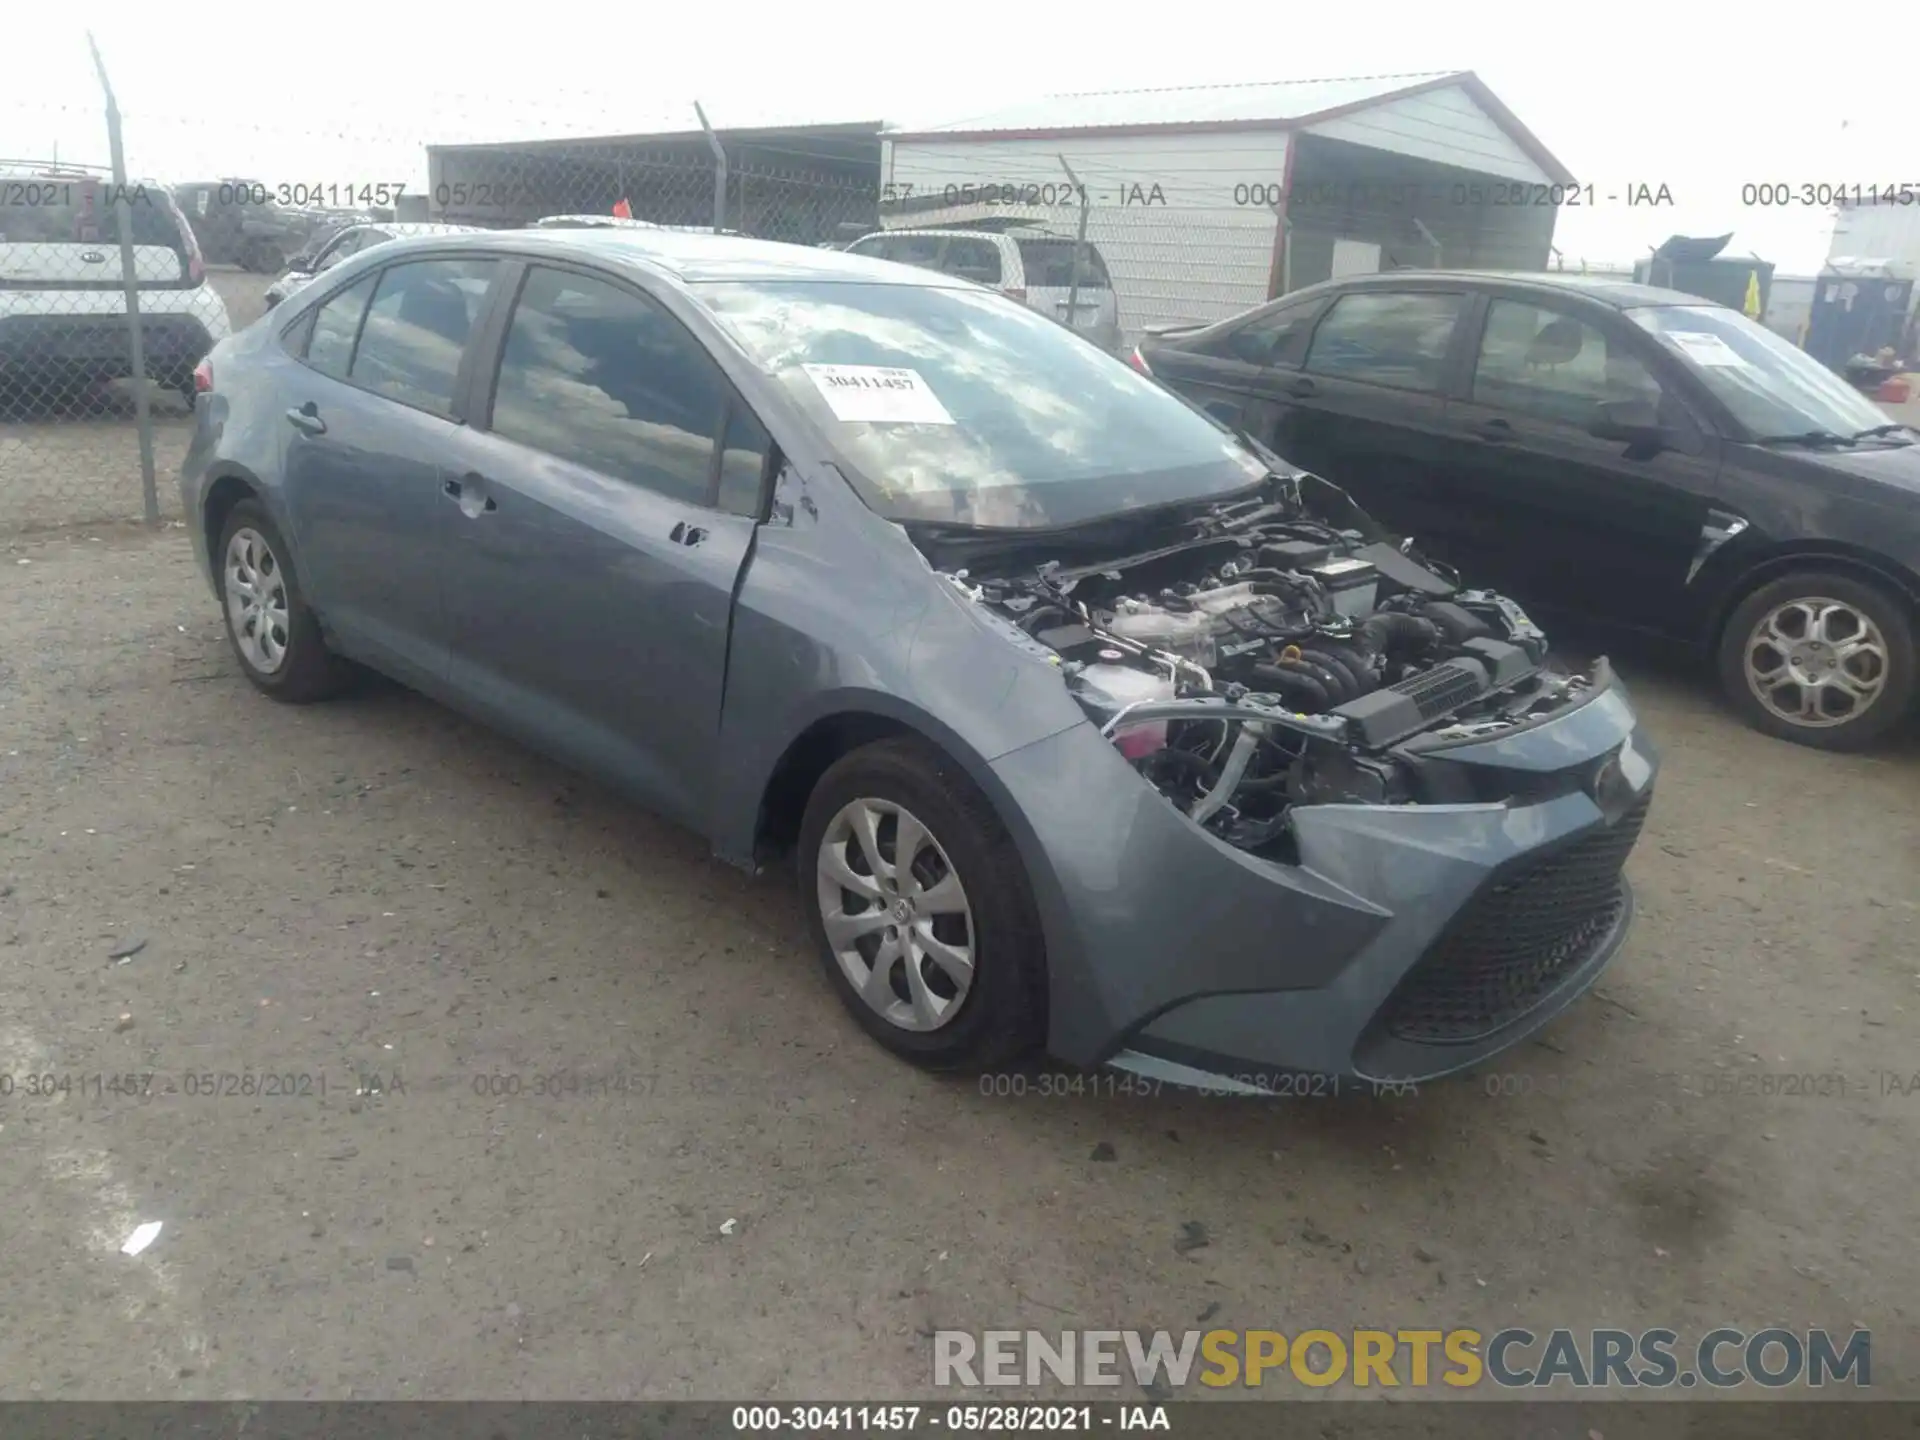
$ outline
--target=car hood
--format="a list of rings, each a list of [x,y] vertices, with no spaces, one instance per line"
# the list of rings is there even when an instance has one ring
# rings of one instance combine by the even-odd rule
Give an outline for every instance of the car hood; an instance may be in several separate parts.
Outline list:
[[[1794,467],[1805,471],[1808,467],[1901,492],[1907,496],[1920,497],[1920,442],[1897,446],[1865,442],[1855,447],[1826,449],[1779,447],[1761,447],[1777,460],[1790,456]]]

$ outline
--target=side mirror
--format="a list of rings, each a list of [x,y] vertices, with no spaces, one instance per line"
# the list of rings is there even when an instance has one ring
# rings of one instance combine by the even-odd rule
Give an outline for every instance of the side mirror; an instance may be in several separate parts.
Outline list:
[[[1602,402],[1595,406],[1587,431],[1596,438],[1639,446],[1658,446],[1667,442],[1669,435],[1653,405],[1644,400]]]

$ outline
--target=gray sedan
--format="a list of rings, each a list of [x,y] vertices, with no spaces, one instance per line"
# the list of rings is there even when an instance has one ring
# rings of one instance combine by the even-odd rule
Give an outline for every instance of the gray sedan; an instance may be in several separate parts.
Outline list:
[[[1471,1065],[1533,1031],[1585,991],[1621,946],[1633,906],[1621,868],[1645,817],[1657,763],[1605,661],[1576,674],[1547,661],[1546,640],[1521,609],[1381,533],[1341,492],[1244,439],[1052,321],[967,282],[879,261],[751,240],[616,228],[430,237],[385,244],[343,262],[214,352],[200,372],[196,432],[181,478],[185,514],[244,674],[271,697],[317,701],[371,666],[595,775],[707,838],[720,859],[749,869],[795,856],[823,974],[869,1034],[929,1068],[989,1068],[1036,1048],[1138,1082],[1295,1093],[1307,1077],[1420,1080]]]

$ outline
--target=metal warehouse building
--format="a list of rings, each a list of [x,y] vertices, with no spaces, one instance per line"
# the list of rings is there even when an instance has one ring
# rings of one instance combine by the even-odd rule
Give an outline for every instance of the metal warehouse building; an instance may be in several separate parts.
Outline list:
[[[881,216],[888,228],[1025,217],[1071,236],[1085,196],[1088,235],[1106,262],[1130,339],[1152,324],[1219,319],[1275,295],[1342,274],[1400,267],[1545,268],[1560,200],[1575,178],[1472,72],[1070,95],[928,129],[883,135]]]
[[[724,229],[809,245],[834,239],[843,225],[875,226],[882,123],[862,122],[681,132],[428,146],[428,219],[505,227],[553,214],[607,214],[623,199],[638,218],[669,225],[710,226],[720,204]]]

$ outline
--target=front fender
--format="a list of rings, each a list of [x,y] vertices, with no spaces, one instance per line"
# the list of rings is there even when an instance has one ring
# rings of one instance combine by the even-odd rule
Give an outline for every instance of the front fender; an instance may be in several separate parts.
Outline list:
[[[990,763],[1002,755],[1088,721],[1068,692],[1056,666],[1017,647],[983,621],[971,602],[930,567],[899,528],[877,517],[842,485],[810,486],[811,502],[760,528],[734,604],[709,836],[719,856],[750,866],[762,797],[788,747],[821,719],[840,714],[881,716],[922,734],[953,757],[1000,804]]]

